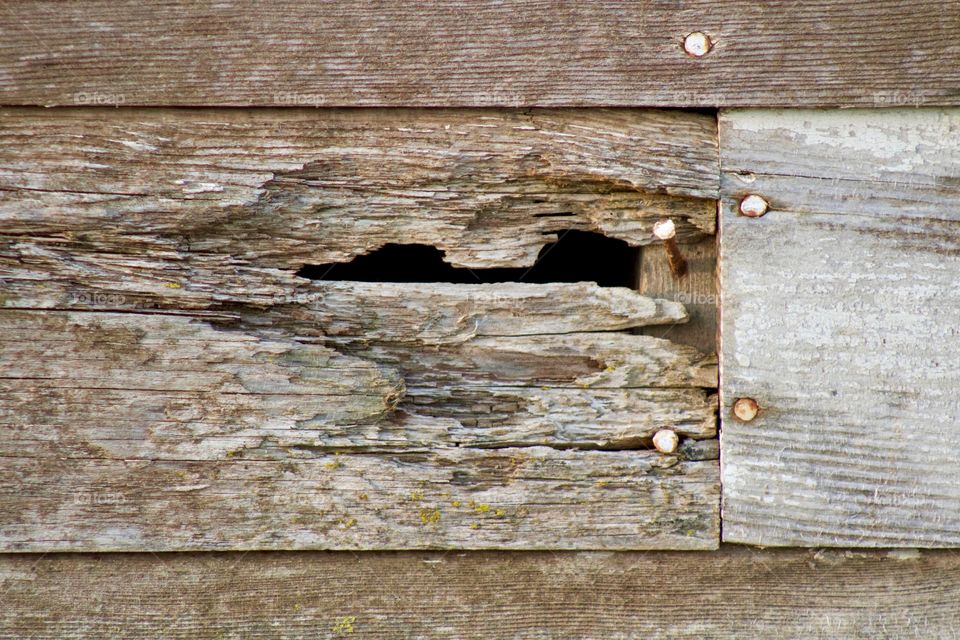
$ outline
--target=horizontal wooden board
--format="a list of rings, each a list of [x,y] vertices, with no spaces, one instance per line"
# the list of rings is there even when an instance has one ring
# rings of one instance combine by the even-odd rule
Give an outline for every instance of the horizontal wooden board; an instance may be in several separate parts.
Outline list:
[[[301,460],[150,461],[109,459],[105,456],[66,460],[52,457],[3,457],[0,536],[3,551],[155,551],[265,549],[707,549],[717,547],[718,468],[715,461],[691,462],[645,450],[601,452],[570,451],[533,447],[488,450],[434,447],[430,450],[374,455],[361,453],[327,454]]]
[[[541,445],[569,448],[634,448],[648,444],[656,430],[670,426],[682,436],[704,439],[716,436],[714,399],[707,389],[716,385],[716,358],[664,340],[621,333],[581,333],[474,339],[455,345],[366,342],[362,344],[306,343],[280,336],[281,328],[294,335],[299,325],[277,323],[271,336],[229,326],[218,329],[185,315],[7,310],[0,314],[2,357],[0,423],[6,428],[0,454],[44,453],[48,456],[209,460],[243,457],[284,457],[358,449]],[[536,314],[523,316],[532,329],[538,324]],[[442,304],[457,304],[451,293]],[[643,298],[624,289],[624,297]]]
[[[852,552],[848,551],[757,550],[729,546],[716,553],[296,553],[155,554],[0,556],[4,606],[0,612],[0,636],[5,638],[62,639],[98,637],[149,638],[234,638],[298,640],[304,638],[541,638],[693,639],[884,638],[910,639],[953,638],[960,623],[960,557],[949,551]]]
[[[721,114],[723,189],[721,263],[723,302],[722,317],[724,538],[729,541],[768,545],[953,546],[960,544],[960,416],[957,327],[960,262],[960,110],[925,109],[894,111],[734,111]],[[739,199],[751,192],[769,199],[771,211],[759,219],[736,215]],[[730,417],[730,407],[737,397],[753,397],[760,405],[759,417],[747,424]]]
[[[668,427],[687,439],[716,437],[715,405],[707,388],[716,384],[716,361],[690,348],[647,336],[588,331],[605,323],[603,314],[567,317],[568,328],[584,331],[551,335],[538,327],[537,305],[529,300],[522,316],[531,335],[419,340],[417,332],[389,319],[392,309],[404,316],[417,297],[376,306],[388,333],[409,340],[371,337],[293,339],[300,326],[321,336],[345,314],[305,321],[275,319],[259,334],[252,324],[215,324],[181,314],[7,309],[0,316],[3,372],[0,381],[1,454],[8,488],[1,496],[0,544],[5,551],[362,548],[711,548],[718,540],[718,469],[715,456],[689,447],[672,456],[645,450],[655,430]],[[654,302],[626,289],[607,289],[603,298],[634,315],[622,319],[630,327],[684,313],[677,303]],[[477,285],[434,290],[436,308],[457,308]],[[584,284],[548,286],[556,298],[581,294]],[[477,322],[486,326],[482,297],[474,295]],[[540,306],[549,328],[554,309]]]
[[[732,0],[639,1],[608,0],[585,2],[500,0],[420,2],[275,2],[268,8],[251,0],[226,3],[87,0],[80,2],[29,1],[9,6],[0,39],[0,94],[4,103],[25,105],[336,106],[879,106],[960,103],[960,13],[954,3],[858,0],[769,3]],[[705,32],[715,44],[704,58],[690,57],[681,46],[690,32]]]
[[[428,244],[445,252],[445,261],[457,267],[530,267],[541,249],[565,230],[595,231],[637,246],[653,243],[652,224],[666,215],[675,219],[681,237],[694,238],[714,233],[719,182],[715,119],[705,115],[653,110],[537,110],[529,112],[472,110],[197,110],[9,109],[0,111],[0,218],[4,240],[32,239],[39,249],[69,251],[69,264],[80,264],[89,254],[120,254],[140,266],[160,257],[183,268],[200,266],[211,256],[230,257],[214,265],[222,270],[244,264],[281,268],[346,261],[388,243]]]

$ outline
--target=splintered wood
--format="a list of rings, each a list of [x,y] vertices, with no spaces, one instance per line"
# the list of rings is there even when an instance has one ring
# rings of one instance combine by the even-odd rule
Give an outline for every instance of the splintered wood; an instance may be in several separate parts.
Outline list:
[[[0,546],[5,551],[112,550],[479,548],[713,549],[719,539],[714,353],[632,331],[688,321],[684,304],[594,283],[410,284],[311,280],[295,275],[303,265],[342,262],[391,242],[436,246],[450,264],[471,268],[531,266],[542,247],[567,229],[598,232],[636,246],[652,243],[652,225],[666,215],[675,221],[682,241],[711,238],[719,179],[715,123],[709,116],[651,111],[306,111],[72,110],[6,109],[0,122],[0,276],[2,280],[0,438]],[[668,428],[682,439],[675,455],[653,451],[653,435]]]
[[[960,110],[866,111],[735,111],[721,114],[723,185],[721,264],[724,539],[760,545],[943,546],[960,545],[960,395],[960,343],[957,326],[960,292]],[[740,203],[753,194],[770,204],[762,217],[738,215]]]

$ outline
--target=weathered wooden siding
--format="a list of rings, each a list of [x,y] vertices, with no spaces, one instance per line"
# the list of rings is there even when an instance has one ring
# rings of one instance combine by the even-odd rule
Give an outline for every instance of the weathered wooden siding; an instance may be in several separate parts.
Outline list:
[[[13,639],[130,638],[201,638],[298,640],[308,638],[433,638],[642,639],[817,638],[925,640],[955,638],[960,624],[960,557],[950,551],[910,551],[878,552],[767,550],[727,547],[712,553],[314,553],[54,555],[0,556],[4,606],[0,612],[0,637]]]
[[[128,271],[147,272],[159,261],[174,272],[215,261],[220,289],[232,287],[222,274],[241,265],[284,268],[346,260],[390,242],[431,244],[444,251],[449,264],[471,268],[532,266],[540,249],[565,229],[601,232],[636,246],[653,242],[652,224],[662,216],[674,217],[680,238],[692,239],[714,233],[719,182],[715,120],[709,116],[663,111],[617,110],[542,111],[264,110],[68,110],[10,109],[1,111],[3,137],[0,214],[5,238],[32,239],[36,261],[56,251],[66,265],[81,266],[102,254],[128,256]],[[256,288],[244,282],[240,288],[254,296]]]
[[[705,353],[715,353],[717,349],[717,321],[719,314],[719,300],[717,284],[717,238],[712,236],[701,240],[680,244],[680,250],[687,264],[686,274],[679,278],[670,267],[667,255],[661,247],[650,247],[642,251],[638,279],[637,290],[647,296],[674,301],[682,304],[690,317],[689,322],[646,326],[639,330],[645,334],[692,346]]]
[[[678,222],[683,240],[710,237],[719,182],[715,123],[709,116],[658,111],[305,111],[10,109],[0,123],[5,144],[0,152],[0,274],[4,287],[0,456],[10,481],[1,495],[0,541],[6,551],[93,550],[455,548],[713,548],[719,538],[714,354],[631,330],[688,320],[683,304],[593,283],[414,284],[312,280],[295,275],[303,265],[341,262],[391,241],[441,247],[448,262],[468,268],[532,266],[540,249],[567,229],[594,230],[636,245],[650,244],[652,223],[666,214]],[[685,441],[677,454],[664,455],[648,450],[655,431],[671,428]]]
[[[721,114],[723,185],[721,261],[724,538],[729,541],[766,545],[949,546],[960,545],[960,458],[957,446],[960,423],[960,343],[956,319],[960,301],[960,111],[931,109],[882,111],[734,111]],[[770,212],[758,219],[737,215],[738,202],[747,194],[759,194],[770,202]],[[755,398],[761,408],[758,418],[745,424],[730,416],[732,403],[739,397]]]
[[[433,106],[876,106],[960,103],[960,11],[954,1],[828,0],[770,3],[747,0],[594,0],[590,2],[506,0],[463,0],[363,2],[285,1],[266,5],[250,0],[225,3],[87,0],[80,2],[33,1],[9,3],[0,35],[0,95],[4,104],[56,105]],[[681,46],[690,32],[705,32],[715,44],[701,59],[689,56]]]

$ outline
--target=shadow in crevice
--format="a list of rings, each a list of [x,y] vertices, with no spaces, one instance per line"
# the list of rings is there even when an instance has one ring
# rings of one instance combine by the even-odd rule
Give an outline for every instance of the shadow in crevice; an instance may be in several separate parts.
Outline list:
[[[388,244],[368,254],[359,256],[347,263],[305,265],[296,275],[316,280],[379,282],[435,282],[469,284],[508,282],[540,283],[592,281],[603,287],[635,287],[636,270],[639,263],[640,249],[628,246],[626,242],[595,233],[571,230],[559,232],[559,241],[543,246],[534,266],[527,268],[501,268],[479,269],[457,268],[443,261],[444,252],[434,247],[420,244]]]

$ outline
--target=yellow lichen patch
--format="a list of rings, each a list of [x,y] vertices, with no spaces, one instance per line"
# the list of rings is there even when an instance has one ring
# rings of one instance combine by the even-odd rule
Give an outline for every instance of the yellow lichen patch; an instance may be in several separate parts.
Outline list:
[[[490,505],[481,503],[476,505],[473,510],[477,513],[486,513],[490,511]]]
[[[324,464],[324,467],[329,470],[334,470],[342,466],[342,462],[336,459],[328,462]]]
[[[168,282],[163,284],[163,286],[167,288],[174,289],[179,289],[183,287],[178,283],[174,282]]]
[[[501,518],[505,517],[507,513],[505,509],[499,508],[495,510],[494,514],[496,517]]]
[[[361,501],[367,501],[369,500],[369,496],[365,493],[361,493],[360,495],[359,493],[358,499]]]
[[[439,522],[441,518],[441,513],[439,509],[421,509],[419,513],[420,519],[422,524],[434,524]]]
[[[452,502],[451,500],[451,505],[456,508],[460,507],[462,503],[458,500],[453,500]]]
[[[348,528],[353,527],[356,523],[356,519],[354,518],[348,518],[350,519],[343,520],[342,523],[345,528]]]
[[[416,501],[422,500],[424,497],[424,493],[421,491],[417,490],[411,492],[410,497],[411,500]]]
[[[472,523],[469,526],[470,529],[476,530],[480,528],[480,524],[476,522]]]
[[[356,616],[341,616],[336,619],[332,628],[332,632],[339,635],[343,635],[349,633],[353,633],[355,630],[354,626],[357,620]]]

